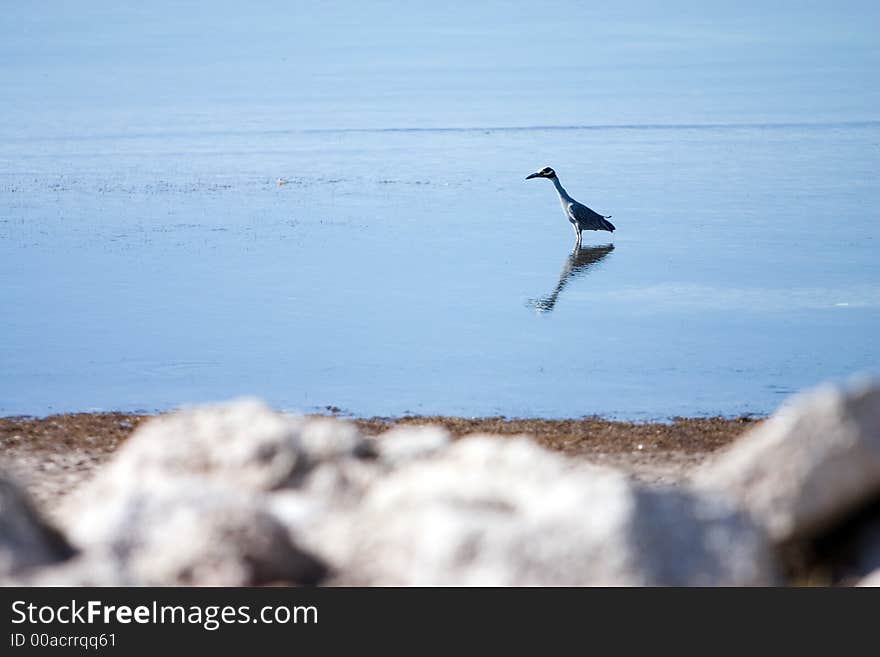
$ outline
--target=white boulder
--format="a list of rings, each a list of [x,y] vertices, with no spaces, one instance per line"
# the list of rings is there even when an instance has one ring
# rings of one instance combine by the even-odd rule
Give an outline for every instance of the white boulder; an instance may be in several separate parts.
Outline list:
[[[325,571],[323,563],[297,546],[292,540],[291,533],[268,509],[263,494],[232,490],[197,478],[169,480],[159,487],[132,487],[83,511],[67,525],[71,538],[88,554],[105,554],[121,563],[124,576],[140,585],[256,586],[275,582],[313,584],[323,578]]]
[[[330,517],[308,539],[336,567],[338,583],[364,585],[562,585],[758,585],[776,582],[775,563],[762,533],[750,520],[719,496],[638,487],[617,471],[575,463],[524,439],[470,436],[429,458],[414,460],[373,483],[358,506]]]
[[[815,536],[850,513],[880,496],[880,385],[862,383],[850,389],[827,385],[794,398],[769,419],[738,440],[729,448],[699,470],[693,479],[698,487],[724,490],[753,514],[777,543]]]

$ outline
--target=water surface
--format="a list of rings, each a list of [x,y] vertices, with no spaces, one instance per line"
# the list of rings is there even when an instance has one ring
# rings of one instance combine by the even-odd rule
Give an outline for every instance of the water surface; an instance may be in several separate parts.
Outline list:
[[[86,9],[14,5],[0,23],[0,84],[0,374],[0,415],[90,410],[162,410],[183,404],[253,393],[284,409],[314,411],[333,405],[356,415],[443,414],[569,417],[593,414],[632,419],[769,412],[790,392],[859,371],[880,372],[880,206],[876,11],[869,4],[814,6],[792,23],[790,9],[701,14],[700,4],[679,3],[662,15],[645,2],[601,12],[571,2],[540,13],[508,2],[455,12],[430,8],[280,5],[253,12],[220,3],[207,17],[194,7],[133,9],[87,2]],[[549,182],[523,177],[549,163],[573,196],[613,219],[617,233],[587,233],[579,253]]]

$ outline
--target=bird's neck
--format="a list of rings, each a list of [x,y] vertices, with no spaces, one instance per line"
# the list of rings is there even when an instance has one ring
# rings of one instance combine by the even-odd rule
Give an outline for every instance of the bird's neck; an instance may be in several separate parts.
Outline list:
[[[554,177],[550,178],[560,197],[561,198],[566,200],[570,199],[567,193],[559,181],[558,177]]]

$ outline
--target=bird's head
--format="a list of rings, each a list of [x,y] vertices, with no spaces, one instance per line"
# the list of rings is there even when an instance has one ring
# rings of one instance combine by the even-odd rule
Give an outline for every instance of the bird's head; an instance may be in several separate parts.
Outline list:
[[[539,177],[549,178],[551,179],[556,177],[555,171],[550,167],[548,166],[526,177],[526,180]]]

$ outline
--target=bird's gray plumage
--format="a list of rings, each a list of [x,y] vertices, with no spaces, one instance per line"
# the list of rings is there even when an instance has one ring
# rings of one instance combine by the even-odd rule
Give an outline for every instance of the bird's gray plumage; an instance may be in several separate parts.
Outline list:
[[[615,232],[615,226],[608,220],[610,216],[603,216],[572,198],[561,185],[555,172],[551,167],[546,167],[541,170],[529,175],[526,179],[541,177],[551,179],[558,194],[563,211],[575,231],[577,244],[581,243],[582,231],[586,230]]]
[[[568,206],[567,210],[570,220],[574,220],[580,225],[582,230],[602,230],[612,232],[616,229],[613,224],[607,220],[607,217],[601,215],[584,205],[576,201],[572,201]]]

